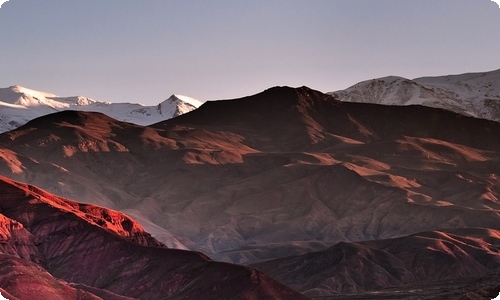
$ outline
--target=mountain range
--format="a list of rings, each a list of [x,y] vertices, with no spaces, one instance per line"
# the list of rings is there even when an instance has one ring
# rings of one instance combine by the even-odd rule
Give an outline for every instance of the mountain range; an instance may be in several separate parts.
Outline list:
[[[164,101],[155,106],[145,106],[140,104],[126,103],[112,103],[99,101],[80,96],[66,97],[60,97],[50,93],[37,91],[17,85],[6,88],[0,88],[0,132],[5,132],[16,128],[35,118],[56,112],[66,110],[89,111],[100,112],[118,120],[143,125],[148,125],[172,118],[195,109],[201,105],[201,101],[188,97],[174,94]]]
[[[492,120],[500,121],[500,69],[495,71],[433,77],[420,77],[412,80],[396,76],[391,76],[364,81],[356,84],[344,90],[329,93],[341,101],[371,103],[390,105],[421,105],[446,109],[466,115]]]
[[[339,100],[349,102],[373,103],[388,105],[422,105],[432,107],[442,108],[470,116],[492,120],[500,121],[500,69],[488,72],[470,73],[466,74],[416,78],[412,80],[396,76],[389,76],[360,82],[346,89],[328,93]],[[0,88],[0,133],[14,129],[37,117],[63,110],[94,111],[103,113],[115,119],[140,125],[148,125],[178,116],[198,108],[203,102],[189,97],[175,94],[156,106],[145,106],[140,104],[126,103],[114,103],[98,101],[82,96],[60,97],[50,93],[33,90],[17,85],[6,88]]]
[[[236,298],[272,298],[275,293],[281,297],[302,297],[281,285],[288,286],[313,299],[490,299],[498,295],[500,272],[500,123],[466,113],[400,101],[399,105],[339,101],[339,95],[326,94],[307,88],[275,87],[254,95],[232,100],[210,101],[188,113],[147,126],[120,121],[102,113],[85,111],[63,111],[39,117],[18,128],[0,135],[0,175],[7,177],[5,185],[23,186],[21,194],[33,191],[59,199],[66,197],[83,203],[70,205],[84,210],[75,214],[102,227],[118,222],[106,215],[125,213],[140,233],[156,247],[210,260],[226,261],[219,266],[234,266],[223,278],[245,271],[260,273],[265,283],[262,297],[248,295],[244,288],[230,292]],[[148,296],[124,292],[121,280],[114,286],[89,284],[95,273],[73,274],[60,265],[34,259],[30,261],[54,276],[88,292],[111,293],[121,297],[144,298]],[[11,202],[0,207],[0,214],[21,224],[34,235],[32,226],[19,217],[31,214],[12,215]],[[67,230],[62,241],[55,239],[51,249],[65,249],[66,239],[73,240],[82,234]],[[134,250],[127,254],[147,264],[156,259],[152,252],[144,250],[139,258]],[[99,244],[94,255],[108,255]],[[113,225],[111,229],[123,235],[123,228]],[[187,285],[197,294],[197,283]],[[78,259],[90,266],[83,253]],[[87,215],[87,206],[98,212]],[[56,256],[65,257],[69,254],[62,250]],[[108,269],[101,272],[112,277],[112,272]],[[477,78],[470,74],[461,78]]]

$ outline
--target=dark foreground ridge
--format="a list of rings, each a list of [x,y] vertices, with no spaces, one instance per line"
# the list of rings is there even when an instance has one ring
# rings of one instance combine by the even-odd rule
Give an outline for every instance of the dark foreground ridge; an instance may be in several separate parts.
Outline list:
[[[133,299],[308,299],[298,293],[276,282],[265,275],[251,268],[212,261],[200,253],[166,248],[147,233],[133,220],[121,213],[92,205],[79,203],[54,196],[35,187],[0,178],[0,192],[2,196],[0,203],[0,282],[1,292],[10,299],[114,299],[118,300]]]

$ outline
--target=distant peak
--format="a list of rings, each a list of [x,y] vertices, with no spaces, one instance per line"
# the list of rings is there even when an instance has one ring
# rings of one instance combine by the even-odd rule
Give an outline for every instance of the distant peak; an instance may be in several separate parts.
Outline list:
[[[391,83],[405,81],[410,81],[412,80],[403,77],[390,75],[391,76],[388,76],[372,79],[361,82],[361,83],[380,82]]]
[[[191,105],[197,108],[203,104],[203,102],[194,98],[178,94],[172,94],[168,99],[164,101],[181,101]]]
[[[16,85],[18,84],[10,86],[7,88],[9,89],[16,92],[21,92],[19,91],[24,90],[27,88],[25,88],[20,85]]]
[[[295,95],[302,95],[304,96],[315,95],[324,94],[319,91],[310,88],[306,86],[297,87],[283,86],[276,86],[263,91],[261,94],[273,96],[279,96],[292,97]]]
[[[166,99],[167,100],[174,101],[176,100],[180,100],[178,96],[176,94],[172,94],[171,96]]]
[[[18,93],[30,95],[37,97],[55,97],[57,96],[51,93],[44,92],[31,89],[15,84],[17,85],[13,85],[8,88],[9,89],[13,92]]]

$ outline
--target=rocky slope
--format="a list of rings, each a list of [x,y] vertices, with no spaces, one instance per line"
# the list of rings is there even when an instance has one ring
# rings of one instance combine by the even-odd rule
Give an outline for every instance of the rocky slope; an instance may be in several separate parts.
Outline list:
[[[118,120],[143,125],[147,125],[162,121],[186,113],[195,109],[202,104],[200,101],[185,96],[177,95],[173,95],[164,101],[155,106],[144,106],[140,104],[124,103],[111,103],[98,101],[85,97],[78,96],[70,97],[60,97],[50,93],[42,92],[29,89],[17,85],[6,88],[0,88],[0,133],[12,130],[22,125],[35,118],[59,111],[67,110],[88,111],[101,112]]]
[[[200,253],[169,249],[150,236],[134,221],[121,213],[93,205],[79,203],[55,196],[32,186],[0,178],[0,270],[0,285],[2,294],[10,299],[109,299],[113,300],[142,299],[307,299],[302,295],[279,284],[261,273],[250,268],[224,263],[213,262]]]
[[[482,276],[478,276],[467,278],[457,278],[446,280],[430,281],[419,283],[414,283],[371,291],[352,293],[341,293],[325,296],[314,297],[313,299],[344,300],[377,300],[394,299],[417,300],[440,300],[444,299],[457,300],[487,300],[496,299],[500,294],[500,269],[495,269]]]
[[[346,89],[330,93],[340,100],[350,102],[374,103],[388,105],[421,105],[442,108],[470,116],[492,120],[500,121],[500,69],[491,72],[473,73],[434,77],[424,77],[411,80],[405,78],[393,76],[364,81]]]
[[[36,184],[56,194],[121,210],[140,220],[142,225],[168,246],[201,251],[211,257],[239,263],[248,263],[327,249],[340,241],[354,242],[390,238],[438,229],[472,227],[499,229],[500,165],[500,123],[465,116],[444,110],[420,106],[393,106],[340,102],[332,97],[304,87],[297,89],[281,87],[270,89],[259,94],[235,100],[208,102],[196,110],[173,119],[146,127],[116,121],[101,114],[67,111],[36,119],[20,128],[0,136],[0,173],[15,179]]]
[[[254,265],[258,269],[268,274],[278,280],[312,297],[337,295],[339,293],[357,293],[407,285],[421,285],[438,282],[443,282],[466,278],[475,278],[486,275],[489,271],[500,268],[500,231],[481,228],[461,228],[441,231],[434,231],[421,233],[394,239],[354,243],[340,243],[324,251],[305,254],[305,255],[283,258]],[[443,285],[442,290],[446,290],[447,285]]]

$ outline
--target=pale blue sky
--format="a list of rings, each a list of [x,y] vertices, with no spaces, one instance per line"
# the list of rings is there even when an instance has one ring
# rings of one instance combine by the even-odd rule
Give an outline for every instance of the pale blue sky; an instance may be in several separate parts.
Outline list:
[[[0,88],[15,84],[64,96],[81,95],[103,101],[157,104],[174,92],[203,100],[227,99],[250,95],[275,85],[306,86],[325,92],[343,89],[360,81],[390,75],[397,75],[409,78],[500,69],[500,7],[490,0],[255,0],[139,0],[10,0],[0,8]]]

